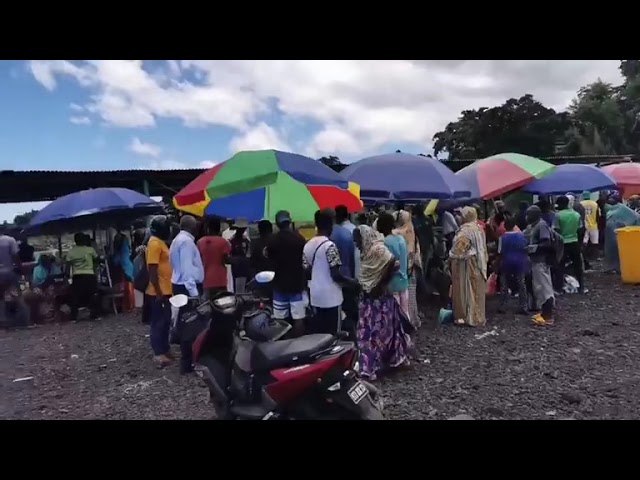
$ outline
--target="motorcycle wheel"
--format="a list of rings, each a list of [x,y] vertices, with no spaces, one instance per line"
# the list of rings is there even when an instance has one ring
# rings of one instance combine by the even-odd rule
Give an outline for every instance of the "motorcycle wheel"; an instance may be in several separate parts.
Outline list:
[[[370,397],[376,408],[380,412],[382,412],[384,408],[384,403],[381,395],[379,389],[369,382],[362,379],[359,380],[366,386],[370,393]]]
[[[381,407],[375,399],[370,396],[362,400],[361,403],[362,404],[361,409],[362,413],[359,419],[362,420],[385,420],[381,410]]]

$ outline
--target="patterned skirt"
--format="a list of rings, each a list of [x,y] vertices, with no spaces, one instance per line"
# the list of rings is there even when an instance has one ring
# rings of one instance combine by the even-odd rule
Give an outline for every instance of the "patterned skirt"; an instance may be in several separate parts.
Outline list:
[[[386,369],[397,367],[408,362],[408,351],[411,344],[410,338],[403,328],[402,320],[403,316],[398,303],[392,295],[386,295],[375,299],[365,296],[361,298],[359,306],[359,321],[357,331],[357,341],[360,352],[360,375],[374,381],[379,372]]]

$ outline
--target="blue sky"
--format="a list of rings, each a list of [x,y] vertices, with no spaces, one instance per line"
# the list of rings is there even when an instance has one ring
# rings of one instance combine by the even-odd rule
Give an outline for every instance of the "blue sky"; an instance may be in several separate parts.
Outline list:
[[[570,101],[578,87],[599,77],[616,81],[618,61],[535,61],[523,64],[518,61],[297,61],[117,61],[82,61],[42,60],[34,61],[0,61],[0,170],[88,170],[145,168],[181,168],[209,166],[226,159],[238,150],[276,148],[314,156],[335,154],[348,163],[367,156],[397,150],[415,153],[431,153],[432,135],[458,116],[462,109],[494,105],[511,96],[532,92],[550,106],[563,107]],[[12,204],[0,206],[0,221],[13,219],[14,215],[39,205]]]

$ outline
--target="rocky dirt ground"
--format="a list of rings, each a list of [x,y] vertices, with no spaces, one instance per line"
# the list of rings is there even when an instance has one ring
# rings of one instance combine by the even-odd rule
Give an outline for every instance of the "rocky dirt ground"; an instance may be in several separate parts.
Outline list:
[[[489,322],[486,329],[440,327],[429,321],[421,330],[417,342],[421,357],[408,370],[380,379],[385,405],[385,416],[391,419],[446,419],[465,414],[477,419],[640,419],[640,354],[640,287],[621,286],[618,278],[597,273],[587,275],[590,293],[584,296],[567,295],[560,298],[556,326],[549,328],[533,327],[527,318],[510,315],[496,315],[494,301],[488,302]],[[152,364],[148,346],[147,329],[130,315],[93,322],[44,326],[29,330],[0,332],[0,419],[206,419],[212,417],[206,391],[196,377],[180,377],[177,366],[158,371]]]

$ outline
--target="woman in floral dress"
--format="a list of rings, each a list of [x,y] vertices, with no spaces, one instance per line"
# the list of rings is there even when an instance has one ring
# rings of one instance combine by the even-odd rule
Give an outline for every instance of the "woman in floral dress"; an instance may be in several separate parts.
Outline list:
[[[357,339],[360,352],[360,372],[362,376],[374,381],[380,371],[408,364],[408,352],[410,345],[410,337],[406,331],[410,326],[409,321],[391,292],[387,291],[387,285],[398,266],[397,261],[385,245],[383,236],[370,227],[361,224],[354,232],[354,240],[361,251],[361,266],[359,280],[362,290],[359,306],[359,321],[357,331]]]

